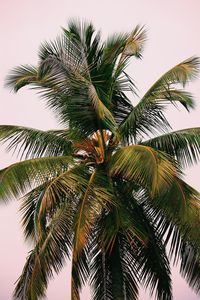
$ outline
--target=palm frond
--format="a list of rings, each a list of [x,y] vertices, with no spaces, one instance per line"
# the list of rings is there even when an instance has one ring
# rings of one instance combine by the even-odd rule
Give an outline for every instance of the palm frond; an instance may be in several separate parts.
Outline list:
[[[113,115],[116,121],[117,125],[120,125],[129,114],[132,110],[133,107],[130,101],[127,97],[123,92],[117,90],[113,92],[112,99],[112,109]]]
[[[60,173],[68,169],[69,164],[73,162],[72,157],[62,156],[56,157],[49,157],[37,158],[24,161],[13,164],[6,168],[0,171],[0,198],[7,201],[11,197],[17,197],[22,194],[28,189],[30,189],[38,185],[43,183],[49,179],[51,179],[56,176]]]
[[[87,178],[88,174],[83,166],[78,166],[65,171],[58,175],[54,178],[49,180],[43,184],[37,187],[31,191],[22,198],[22,202],[21,209],[23,216],[22,220],[22,224],[24,228],[25,237],[29,238],[30,237],[36,239],[42,234],[42,230],[45,230],[41,226],[49,220],[45,220],[49,213],[52,214],[56,209],[63,202],[71,203],[72,207],[76,207],[76,204],[80,197],[80,194],[84,192],[87,185]]]
[[[92,23],[90,22],[81,22],[74,19],[71,19],[68,25],[68,29],[63,29],[64,32],[67,38],[68,39],[72,41],[80,50],[81,54],[86,56],[87,63],[90,68],[90,72],[96,68],[96,64],[101,54],[102,48],[101,42],[100,38],[101,38],[100,32],[95,33],[95,29]]]
[[[49,64],[50,59],[56,70],[53,70],[53,86],[58,86],[66,95],[66,87],[68,87],[68,97],[74,93],[77,94],[79,89],[86,89],[86,98],[89,97],[91,103],[99,118],[105,120],[105,121],[109,129],[112,124],[112,128],[115,126],[114,119],[112,115],[100,99],[91,79],[93,78],[88,75],[90,67],[93,68],[93,66],[88,65],[88,57],[90,53],[92,45],[90,45],[92,35],[94,32],[94,28],[89,24],[84,24],[83,27],[81,23],[77,24],[72,20],[69,26],[69,31],[65,30],[65,35],[63,39],[51,44],[46,43],[41,49],[41,56],[43,65]],[[48,96],[52,95],[47,92],[43,95]],[[56,82],[56,74],[58,74],[58,81]],[[74,104],[72,108],[75,108]],[[54,90],[53,95],[54,97]]]
[[[88,184],[83,196],[80,200],[80,202],[74,222],[74,243],[73,256],[73,260],[76,262],[77,259],[80,251],[86,246],[88,237],[90,233],[91,229],[93,223],[95,218],[95,213],[94,215],[95,210],[89,198],[89,193],[91,193],[90,189],[96,173],[97,172],[93,171],[88,182]]]
[[[169,262],[165,250],[165,246],[162,242],[162,235],[156,227],[156,223],[152,217],[151,210],[146,208],[143,202],[146,198],[145,194],[143,195],[136,187],[137,193],[132,183],[124,182],[117,178],[117,188],[121,203],[120,212],[124,210],[124,214],[121,216],[123,227],[123,235],[121,245],[121,247],[127,255],[128,265],[130,269],[130,273],[134,276],[137,281],[146,287],[150,287],[150,292],[155,294],[158,299],[171,299],[172,294]],[[130,236],[130,232],[134,232],[138,234]]]
[[[191,165],[192,164],[197,162],[199,158],[200,146],[200,128],[191,128],[187,129],[184,129],[176,131],[166,134],[160,136],[143,142],[143,144],[151,147],[158,150],[166,152],[168,154],[173,157],[182,165],[186,167]]]
[[[198,74],[199,70],[199,58],[194,56],[183,61],[177,65],[172,68],[159,78],[147,92],[144,97],[143,99],[148,98],[148,96],[152,94],[153,92],[158,91],[163,89],[163,87],[167,88],[173,84],[181,84],[184,86],[187,82],[196,78]]]
[[[115,132],[116,130],[116,125],[115,120],[112,114],[109,110],[103,103],[100,99],[97,93],[95,88],[93,84],[88,83],[88,91],[89,97],[91,100],[94,108],[97,113],[97,117],[104,122],[102,123],[105,124],[103,128],[109,129],[111,132]]]
[[[105,45],[103,49],[103,54],[102,67],[104,66],[108,67],[110,64],[110,73],[115,74],[114,77],[116,78],[118,77],[122,70],[122,64],[124,67],[124,63],[127,58],[131,56],[141,57],[141,53],[143,49],[144,45],[144,43],[146,40],[146,31],[143,26],[141,26],[137,25],[134,30],[130,33],[125,33],[115,34],[111,36],[108,37],[105,43]],[[117,73],[114,72],[117,71]]]
[[[109,164],[109,168],[111,176],[117,176],[118,174],[123,177],[134,182],[138,185],[145,187],[153,194],[157,193],[167,186],[173,179],[174,174],[177,172],[177,167],[171,162],[170,157],[163,152],[154,150],[153,148],[141,145],[133,145],[122,148],[115,153],[112,157]],[[145,164],[143,163],[145,160]]]
[[[115,299],[123,299],[127,296],[125,296],[126,292],[124,288],[124,277],[126,277],[126,274],[123,269],[124,262],[123,261],[122,255],[120,250],[118,236],[116,236],[110,254],[107,253],[110,272],[111,283],[112,293],[112,298]]]
[[[97,219],[101,213],[102,209],[109,205],[113,205],[114,203],[113,196],[110,191],[105,188],[106,187],[99,186],[100,179],[102,175],[94,170],[91,174],[86,185],[85,184],[85,189],[80,197],[79,203],[78,203],[74,220],[74,238],[73,259],[75,263],[78,258],[79,254],[82,250],[88,243],[89,238],[93,227]]]
[[[170,257],[173,258],[174,262],[181,261],[180,267],[182,275],[193,289],[198,293],[200,292],[200,275],[199,269],[200,241],[198,231],[197,229],[199,225],[200,207],[199,193],[182,180],[175,177],[170,188],[159,197],[154,199],[151,207],[147,205],[147,209],[151,212],[157,228],[163,236],[164,241],[170,245]]]
[[[7,77],[6,81],[6,85],[11,88],[16,92],[23,87],[27,85],[32,84],[36,82],[38,78],[38,73],[37,68],[31,65],[23,65],[18,67],[17,67],[11,71],[10,75]]]
[[[196,226],[199,222],[200,205],[199,194],[196,190],[189,185],[184,182],[183,180],[176,176],[174,178],[168,190],[163,190],[162,196],[155,198],[155,202],[158,207],[159,208],[164,211],[165,214],[178,226],[183,229],[183,233],[189,230],[189,234],[191,241],[196,242],[200,241],[199,240],[198,234],[195,230]]]
[[[86,282],[88,280],[89,274],[89,269],[88,254],[88,250],[87,248],[83,248],[79,253],[78,257],[74,260],[74,256],[72,251],[72,263],[71,282],[71,299],[76,300],[80,300],[80,292],[83,286]]]
[[[195,249],[196,247],[191,244],[187,242],[182,241],[181,246],[181,260],[180,271],[181,275],[185,278],[189,285],[195,292],[199,294],[200,292],[200,252]]]
[[[100,77],[98,78],[102,83],[97,85],[103,88],[107,101],[110,105],[113,101],[113,97],[114,91],[122,92],[129,91],[136,93],[136,89],[135,85],[130,77],[126,74],[125,69],[128,63],[129,58],[132,56],[140,57],[141,55],[146,34],[144,28],[138,26],[129,34],[123,33],[114,35],[109,37],[106,42],[104,46],[102,57],[102,61],[98,70]]]
[[[122,53],[122,55],[121,60],[122,60],[128,56],[134,56],[140,58],[141,58],[141,54],[143,50],[144,44],[146,40],[146,31],[144,28],[144,26],[137,25],[133,31],[131,33],[126,42],[126,44]]]
[[[95,233],[92,239],[91,248],[90,277],[90,281],[93,288],[93,298],[91,298],[95,300],[102,299],[108,299],[112,300],[117,299],[137,299],[138,294],[137,275],[135,271],[135,265],[133,262],[132,257],[130,257],[126,247],[124,247],[124,241],[121,239],[122,235],[119,231],[119,227],[115,226],[112,221],[115,221],[111,212],[108,216],[102,215],[97,226],[95,228]],[[111,245],[108,247],[104,242],[102,246],[102,233],[105,237],[105,231],[107,231],[107,235],[109,235],[110,241],[108,238],[107,243]],[[112,218],[110,220],[109,216]],[[110,227],[107,225],[110,224]]]
[[[160,300],[161,299],[166,300],[164,299],[172,300],[172,295],[171,280],[170,275],[171,275],[169,263],[165,250],[165,248],[160,240],[155,236],[150,236],[147,247],[141,246],[137,254],[136,259],[138,263],[138,272],[140,272],[141,280],[145,287],[150,287],[150,291],[151,295],[155,292],[156,299]]]
[[[143,136],[156,130],[165,130],[170,127],[162,112],[164,108],[164,104],[169,103],[175,104],[179,102],[188,110],[194,106],[191,94],[181,90],[174,89],[174,84],[181,84],[184,86],[188,81],[193,79],[197,77],[198,72],[199,68],[199,59],[196,57],[192,57],[175,66],[167,72],[159,79],[153,85],[146,93],[139,102],[136,107],[134,107],[130,113],[120,126],[120,130],[123,136],[128,140],[128,136],[132,136],[135,140],[137,136]]]
[[[43,235],[36,245],[34,250],[32,250],[27,260],[21,275],[16,286],[14,294],[14,299],[28,299],[32,300],[41,299],[45,296],[48,280],[53,277],[53,269],[57,274],[62,267],[64,263],[66,256],[69,256],[69,249],[71,245],[70,228],[71,230],[71,218],[69,206],[65,203],[59,208],[57,210],[53,216],[49,224],[46,228],[46,232],[43,232]]]
[[[92,126],[94,127],[93,131],[96,131],[101,123],[103,123],[101,126],[109,129],[114,132],[115,126],[115,121],[111,113],[104,103],[103,99],[99,96],[95,86],[90,79],[87,78],[87,75],[81,74],[80,70],[71,70],[70,68],[65,70],[63,75],[64,79],[55,80],[55,72],[53,72],[53,81],[47,90],[44,85],[44,92],[42,93],[43,97],[48,98],[48,105],[56,111],[58,112],[61,117],[61,120],[65,123],[69,122],[71,126],[74,125],[78,128],[81,124],[85,131]],[[60,64],[60,60],[54,59],[55,65],[57,69],[57,64]],[[56,104],[54,100],[55,96],[59,98]],[[59,70],[58,72],[60,77],[61,72],[64,72]],[[67,71],[69,74],[65,74]],[[56,87],[56,90],[53,88]],[[76,122],[79,120],[79,123]],[[91,131],[89,134],[93,132]]]
[[[9,151],[13,150],[14,152],[18,149],[18,154],[21,154],[21,157],[30,158],[45,156],[49,156],[68,155],[72,153],[71,146],[71,141],[67,137],[67,130],[59,132],[60,131],[44,131],[20,126],[10,125],[0,125],[0,141],[7,144],[6,150]],[[66,137],[62,134],[65,133]]]
[[[129,144],[132,143],[137,143],[142,139],[150,134],[156,134],[159,132],[165,132],[169,129],[172,129],[169,123],[162,112],[163,106],[150,102],[152,103],[146,103],[144,107],[138,104],[137,106],[133,107],[129,113],[123,118],[122,122],[119,126],[119,131],[123,141]]]
[[[109,269],[108,265],[107,258],[104,251],[99,248],[97,244],[96,243],[96,248],[93,247],[92,251],[93,251],[92,259],[90,263],[90,283],[92,287],[92,298],[93,300],[106,299],[111,300],[112,296],[110,286]]]
[[[22,226],[24,229],[24,235],[26,239],[30,239],[32,241],[37,241],[38,239],[38,215],[41,203],[47,183],[45,181],[45,183],[37,187],[30,192],[25,195],[21,200],[22,201],[21,205],[20,210],[22,214]],[[44,217],[39,220],[40,225],[42,224],[44,228],[46,225],[46,218],[43,216]]]

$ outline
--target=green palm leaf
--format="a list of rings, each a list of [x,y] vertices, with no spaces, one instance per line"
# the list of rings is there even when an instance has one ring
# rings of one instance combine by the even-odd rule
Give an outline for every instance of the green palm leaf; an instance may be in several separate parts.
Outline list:
[[[182,84],[183,86],[189,81],[197,77],[198,72],[199,68],[199,59],[196,57],[192,57],[175,66],[158,79],[142,98],[137,105],[122,123],[120,127],[120,131],[126,138],[132,136],[135,138],[140,135],[144,135],[150,132],[155,132],[155,130],[166,130],[169,126],[168,122],[163,115],[162,111],[165,103],[175,103],[180,102],[186,109],[190,109],[194,106],[192,96],[184,91],[174,89],[174,84]]]
[[[181,273],[191,286],[198,294],[200,285],[200,267],[199,263],[200,247],[200,241],[198,231],[197,229],[199,225],[199,208],[200,206],[199,193],[188,185],[182,180],[175,177],[171,188],[163,193],[160,197],[154,199],[151,203],[154,205],[150,208],[147,204],[147,209],[151,212],[158,229],[163,235],[165,242],[170,244],[170,256],[174,258],[174,264],[179,260],[181,261],[180,267]]]
[[[6,200],[13,196],[18,197],[22,193],[26,192],[26,190],[43,183],[49,179],[50,179],[57,175],[61,172],[68,169],[68,165],[73,162],[72,157],[59,156],[57,157],[53,157],[37,158],[20,162],[13,164],[6,168],[0,171],[0,197]]]
[[[184,129],[176,131],[166,134],[160,136],[143,142],[143,144],[154,148],[155,149],[166,152],[168,154],[176,159],[180,163],[184,166],[187,166],[197,162],[199,158],[200,146],[200,128],[190,128],[188,129]]]
[[[200,271],[200,257],[199,250],[197,254],[197,252],[194,246],[193,245],[186,242],[182,241],[181,246],[181,261],[180,272],[182,275],[186,280],[191,288],[197,293],[199,293],[200,289],[200,275],[199,277]]]
[[[12,88],[16,92],[23,87],[27,85],[35,83],[38,79],[38,75],[37,68],[31,65],[23,65],[25,66],[20,66],[13,69],[6,81],[6,84],[7,86]]]
[[[24,229],[24,234],[26,239],[30,239],[32,241],[37,241],[38,239],[39,234],[38,229],[38,222],[40,226],[45,227],[46,223],[46,219],[43,215],[43,218],[39,220],[38,219],[39,212],[41,204],[42,199],[44,194],[47,183],[45,181],[45,183],[37,187],[25,195],[22,199],[20,210],[22,214],[22,225]],[[40,228],[40,232],[41,234],[41,230]]]
[[[86,283],[89,276],[89,270],[88,265],[89,267],[88,256],[88,249],[86,248],[87,249],[83,248],[79,253],[78,257],[74,261],[72,258],[72,263],[71,282],[71,299],[75,300],[79,300],[80,298],[80,292],[84,284]]]
[[[102,175],[100,172],[93,171],[89,177],[79,201],[77,208],[77,212],[75,216],[74,223],[74,246],[73,259],[75,262],[77,258],[82,249],[86,246],[93,227],[98,217],[101,213],[102,209],[109,205],[116,205],[114,201],[112,193],[108,190],[98,185],[98,184]],[[86,179],[86,174],[85,177]]]
[[[0,141],[4,142],[4,143],[8,144],[6,150],[9,151],[13,150],[15,152],[17,148],[22,157],[25,156],[25,158],[32,157],[50,156],[67,155],[71,154],[72,150],[71,149],[71,142],[67,138],[67,131],[52,131],[54,130],[49,131],[45,131],[24,127],[20,126],[8,125],[0,125]],[[63,136],[66,134],[66,137]]]
[[[72,267],[72,299],[76,300],[80,299],[80,291],[83,285],[88,278],[89,274],[89,264],[88,257],[90,249],[88,242],[90,245],[90,237],[92,233],[93,228],[101,213],[103,208],[105,209],[107,206],[115,204],[113,200],[112,194],[106,189],[98,185],[104,180],[106,181],[106,179],[102,179],[103,174],[99,171],[94,171],[89,175],[87,179],[88,181],[83,191],[80,195],[80,198],[76,206],[76,211],[74,215],[73,226],[74,237],[73,240]],[[86,178],[86,174],[84,177]]]
[[[48,281],[53,275],[53,270],[57,273],[59,272],[64,263],[66,256],[69,256],[69,249],[71,245],[70,231],[71,225],[71,220],[70,207],[65,203],[55,212],[49,225],[47,226],[45,231],[35,247],[31,252],[27,260],[23,270],[22,274],[18,280],[15,290],[14,295],[14,299],[28,299],[32,300],[44,298],[46,290]]]
[[[145,187],[153,194],[158,192],[171,183],[174,175],[177,171],[177,169],[174,164],[170,161],[168,156],[160,151],[156,151],[152,148],[146,146],[140,145],[133,145],[122,148],[115,153],[111,159],[109,164],[110,172],[111,176],[117,176],[118,174],[129,180],[134,181],[137,185],[141,185]],[[142,162],[145,161],[145,164]]]
[[[152,218],[151,210],[146,210],[145,206],[143,202],[145,199],[144,194],[133,192],[133,184],[128,182],[124,184],[121,181],[117,180],[119,197],[121,198],[121,205],[123,205],[123,209],[120,209],[120,212],[125,211],[121,217],[124,235],[123,240],[124,250],[128,257],[129,265],[132,273],[138,281],[142,283],[145,287],[149,287],[152,294],[156,287],[156,295],[157,299],[171,299],[172,297],[170,270],[169,262],[162,241],[162,236],[155,226],[156,224]],[[137,234],[130,236],[130,229]]]
[[[79,252],[84,248],[87,243],[87,240],[91,230],[93,223],[95,219],[95,209],[92,204],[90,200],[89,193],[91,194],[91,185],[94,179],[95,175],[95,170],[91,175],[88,181],[87,187],[83,195],[80,200],[80,203],[78,207],[76,216],[74,222],[74,245],[73,260],[76,262]],[[97,208],[97,212],[98,214],[98,210]]]
[[[178,177],[174,176],[173,182],[172,183],[168,190],[164,190],[158,198],[155,198],[155,201],[160,208],[165,212],[168,217],[171,217],[174,222],[183,227],[184,232],[186,230],[185,226],[189,228],[190,234],[190,239],[194,241],[199,241],[199,237],[197,232],[195,230],[196,226],[199,222],[199,208],[200,206],[199,193],[194,189]]]
[[[138,293],[137,275],[136,272],[135,265],[132,258],[129,254],[126,247],[124,247],[124,242],[121,235],[118,227],[113,226],[114,215],[112,213],[106,217],[102,215],[100,222],[96,228],[94,239],[92,239],[92,258],[90,266],[91,273],[90,276],[90,280],[93,287],[93,299],[124,299],[124,298],[131,299],[137,299]],[[105,241],[101,247],[102,241],[106,238],[104,237],[106,229],[109,230],[110,240],[111,241],[107,240],[107,243],[111,245],[108,248]],[[103,233],[102,230],[102,225],[100,226],[101,222],[103,222]]]

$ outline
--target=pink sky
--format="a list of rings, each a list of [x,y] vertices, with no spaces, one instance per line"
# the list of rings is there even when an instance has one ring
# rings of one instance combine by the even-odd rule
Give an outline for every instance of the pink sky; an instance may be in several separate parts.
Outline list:
[[[68,1],[60,0],[20,0],[16,1],[6,0],[0,0],[0,16],[1,22],[0,31],[1,37],[0,64],[1,68],[0,81],[1,96],[0,101],[0,124],[15,124],[45,129],[56,128],[57,124],[51,112],[44,110],[44,103],[31,91],[26,89],[21,90],[16,96],[3,87],[4,80],[10,69],[19,64],[36,63],[38,47],[42,41],[55,38],[61,31],[60,27],[66,25],[69,18],[74,17],[79,17],[92,20],[97,29],[101,28],[104,37],[113,32],[126,31],[133,29],[137,24],[146,24],[148,31],[148,40],[142,61],[133,61],[128,71],[134,78],[140,90],[140,95],[166,70],[179,62],[193,55],[200,55],[200,40],[199,36],[200,26],[200,0],[194,0],[142,0],[138,1],[130,0],[119,1],[107,0],[96,1],[88,0],[83,1],[79,0]],[[18,204],[14,201],[7,205],[0,205],[0,226],[1,230],[0,245],[0,300],[11,300],[15,282],[22,269],[29,246],[24,244],[22,232],[20,225],[20,216],[17,212]],[[192,91],[196,100],[196,111],[189,113],[171,110],[166,114],[175,129],[200,126],[200,103],[200,79],[188,86],[188,90]],[[55,280],[50,283],[47,295],[48,300],[60,300],[69,299],[70,270],[68,265]],[[174,300],[195,300],[200,299],[187,286],[175,270],[174,275]],[[186,177],[188,182],[200,191],[200,163],[199,166],[186,170]],[[16,157],[1,150],[0,169],[15,161]],[[82,295],[82,300],[89,300],[89,293],[87,288]],[[150,299],[148,294],[141,293],[140,300],[146,300]]]

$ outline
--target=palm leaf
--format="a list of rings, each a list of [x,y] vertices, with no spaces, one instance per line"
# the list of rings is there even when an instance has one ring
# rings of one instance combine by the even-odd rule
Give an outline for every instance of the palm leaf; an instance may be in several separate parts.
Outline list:
[[[32,83],[39,89],[42,96],[48,100],[48,104],[59,116],[61,121],[65,124],[69,122],[78,127],[81,125],[85,130],[97,123],[95,119],[96,117],[103,121],[103,126],[105,126],[113,131],[115,127],[115,121],[111,113],[100,99],[93,84],[88,76],[88,70],[87,61],[84,56],[80,61],[80,57],[83,53],[73,41],[65,35],[63,38],[59,38],[54,42],[44,44],[41,48],[40,53],[41,63],[38,68],[37,75],[34,79],[25,83],[27,84]],[[23,77],[27,74],[21,74],[22,72],[20,68],[15,70],[15,76],[11,74],[8,80],[10,85],[14,85],[17,91],[20,87],[18,84],[19,78]],[[91,133],[99,128],[97,125],[88,133]],[[83,107],[87,113],[83,114]],[[84,96],[84,100],[79,98]],[[55,96],[58,100],[55,102]],[[79,120],[79,124],[77,124],[77,119]],[[82,114],[79,113],[81,109]],[[77,49],[79,50],[77,54]]]
[[[146,146],[140,145],[134,145],[122,148],[115,153],[112,157],[110,161],[109,166],[111,176],[117,176],[118,174],[129,180],[134,181],[137,185],[141,185],[145,187],[153,194],[157,193],[168,185],[172,180],[174,175],[177,171],[176,166],[172,163],[167,155],[160,151],[156,151],[152,148]],[[143,163],[145,160],[145,164]]]
[[[188,282],[191,287],[199,294],[200,280],[199,272],[200,268],[199,262],[200,248],[200,241],[198,232],[200,209],[199,193],[180,179],[175,177],[170,188],[159,197],[154,199],[152,203],[152,207],[148,207],[148,211],[152,213],[154,220],[166,243],[170,243],[170,257],[173,257],[175,263],[179,260],[181,260],[180,269],[183,276]]]
[[[144,44],[146,40],[146,31],[144,28],[144,26],[141,26],[137,25],[128,38],[124,49],[122,53],[122,59],[127,56],[135,56],[140,58],[143,50]]]
[[[119,246],[118,236],[116,236],[112,249],[112,251],[108,256],[108,261],[110,272],[111,281],[112,293],[113,299],[122,299],[126,297],[125,295],[124,284],[124,277],[126,274],[123,269],[123,261],[121,256],[122,256]]]
[[[89,195],[91,187],[91,185],[94,179],[95,175],[95,170],[91,175],[87,185],[87,187],[84,193],[82,198],[80,199],[80,203],[78,209],[76,218],[74,224],[75,225],[74,230],[75,235],[74,236],[74,243],[73,260],[76,261],[78,256],[78,254],[84,247],[87,243],[87,239],[91,229],[92,224],[94,221],[94,211],[93,207],[91,212],[91,204],[89,200]]]
[[[112,298],[111,290],[110,286],[109,269],[108,265],[107,258],[104,251],[99,249],[98,244],[96,244],[96,248],[93,247],[93,253],[91,262],[90,267],[91,277],[90,281],[92,288],[93,293],[92,294],[92,298],[93,300],[106,299],[111,300]]]
[[[89,260],[88,256],[91,248],[90,241],[92,232],[97,220],[103,209],[109,205],[113,205],[113,198],[111,193],[103,187],[98,185],[105,181],[105,186],[108,186],[107,180],[105,175],[102,180],[103,173],[99,170],[91,173],[84,191],[80,197],[79,203],[77,204],[76,211],[73,223],[74,235],[73,245],[72,264],[72,299],[76,300],[80,299],[80,291],[82,287],[88,278],[89,274]]]
[[[67,131],[52,131],[54,130],[49,131],[45,131],[24,127],[20,126],[8,125],[0,125],[0,141],[4,142],[4,143],[8,144],[6,150],[10,151],[12,150],[15,152],[18,148],[18,153],[21,153],[21,157],[25,156],[25,158],[31,157],[51,156],[66,155],[71,153],[71,142],[67,138]],[[66,137],[63,137],[65,133]]]
[[[43,230],[45,228],[46,224],[46,219],[44,216],[39,221],[38,218],[38,214],[46,186],[46,181],[45,183],[32,190],[32,191],[26,194],[22,199],[20,210],[22,214],[22,225],[24,229],[24,234],[26,239],[29,239],[37,242],[39,234],[38,229],[38,220],[40,224],[40,227],[42,223]]]
[[[130,269],[130,273],[142,284],[146,287],[150,287],[150,293],[156,292],[157,299],[171,299],[172,295],[171,287],[170,270],[169,264],[165,250],[165,246],[162,242],[162,236],[154,224],[156,224],[152,218],[151,210],[146,208],[143,202],[145,198],[145,194],[143,194],[136,188],[139,192],[135,192],[135,187],[133,187],[132,183],[124,182],[118,179],[117,180],[117,188],[119,196],[121,200],[121,205],[120,212],[125,211],[121,217],[123,228],[123,242],[120,243],[126,254],[126,258],[128,261],[128,266]],[[131,236],[130,231],[138,233]]]
[[[80,300],[80,292],[82,287],[85,283],[87,280],[89,276],[89,269],[88,254],[88,250],[87,248],[83,248],[79,253],[79,256],[74,260],[73,258],[74,256],[72,252],[72,263],[71,282],[71,299],[74,300]]]
[[[158,150],[166,152],[168,154],[173,157],[180,163],[184,166],[188,166],[192,164],[197,162],[199,158],[200,146],[200,128],[192,128],[188,129],[184,129],[172,132],[143,142],[143,144],[151,147]]]
[[[91,269],[90,279],[93,289],[93,295],[92,299],[96,300],[99,299],[108,299],[112,300],[117,299],[137,299],[138,291],[137,280],[137,276],[135,272],[135,265],[132,260],[129,256],[129,254],[124,246],[124,241],[122,241],[121,236],[122,236],[119,232],[119,227],[115,226],[112,221],[114,221],[112,212],[108,216],[102,215],[95,229],[94,237],[92,235],[91,250],[91,254],[90,271]],[[107,242],[113,245],[108,248],[105,243],[102,246],[102,238],[104,239],[103,234],[105,237],[105,231],[107,231],[110,238]],[[111,224],[110,228],[108,224]]]
[[[24,65],[17,67],[11,71],[10,75],[7,77],[6,81],[6,85],[11,88],[16,92],[20,89],[25,86],[36,82],[38,78],[38,75],[37,68],[31,65]]]
[[[91,79],[88,72],[90,67],[87,61],[87,55],[86,50],[91,50],[84,44],[89,42],[87,35],[89,31],[93,32],[93,30],[90,26],[85,24],[84,28],[82,28],[81,24],[75,26],[75,24],[72,20],[69,31],[65,31],[65,35],[63,41],[59,39],[56,43],[47,44],[42,47],[41,52],[42,63],[45,67],[45,64],[51,62],[56,70],[53,70],[53,87],[55,84],[59,87],[59,91],[65,91],[64,93],[66,94],[66,85],[73,95],[74,91],[76,95],[81,88],[82,92],[83,97],[83,90],[85,87],[86,97],[87,100],[88,96],[94,109],[97,115],[100,119],[104,120],[109,129],[111,126],[113,130],[115,124],[114,119],[112,115],[100,99]],[[57,82],[55,81],[55,77],[56,73],[59,76]],[[79,100],[76,97],[77,105]],[[73,99],[73,106],[75,109],[74,103]],[[44,95],[49,96],[49,93]],[[68,92],[68,99],[70,94]],[[53,95],[54,97],[54,90]]]
[[[74,220],[74,240],[73,259],[75,263],[78,258],[79,253],[87,244],[92,229],[94,225],[96,220],[101,213],[102,209],[109,205],[115,205],[112,193],[107,189],[105,187],[99,186],[100,181],[102,185],[101,175],[102,176],[101,172],[93,171],[89,176],[88,181],[84,188],[77,207],[77,211]]]
[[[113,92],[112,99],[112,109],[113,115],[116,121],[117,125],[120,125],[129,114],[132,110],[133,107],[130,101],[123,91],[121,91],[116,88]]]
[[[72,203],[76,203],[76,198],[79,190],[81,190],[81,187],[84,182],[82,178],[77,176],[75,168],[74,170],[64,172],[53,179],[38,186],[25,195],[21,200],[22,201],[20,209],[22,213],[22,224],[24,228],[25,237],[37,240],[39,235],[41,235],[41,231],[45,229],[40,227],[45,225],[47,221],[48,214],[53,212],[63,202]],[[76,194],[74,193],[76,189]],[[80,168],[79,171],[80,174]]]
[[[50,179],[67,169],[69,164],[73,162],[72,157],[62,156],[56,157],[48,157],[33,159],[28,160],[13,164],[6,168],[0,171],[0,197],[6,200],[13,196],[16,197],[25,192],[26,190],[43,183],[49,179]]]
[[[45,296],[45,292],[47,287],[48,279],[53,276],[53,270],[57,273],[59,272],[64,263],[66,256],[69,256],[69,248],[71,244],[70,232],[71,224],[71,218],[69,205],[65,203],[55,212],[49,225],[47,226],[46,231],[36,245],[34,250],[32,250],[27,260],[23,270],[22,274],[18,280],[15,290],[14,295],[14,299],[28,299],[32,300],[41,299]]]
[[[22,223],[24,227],[25,235],[27,237],[33,237],[37,239],[42,233],[43,230],[42,225],[44,219],[44,223],[48,222],[48,217],[46,221],[46,218],[50,212],[51,215],[56,209],[63,201],[69,203],[75,208],[80,197],[80,194],[84,192],[87,185],[87,178],[88,174],[83,166],[79,166],[73,168],[69,170],[64,171],[52,179],[31,191],[23,197],[22,201],[21,210],[23,214]]]
[[[101,56],[102,48],[100,37],[101,38],[100,32],[95,33],[95,29],[92,23],[90,22],[81,22],[75,19],[71,19],[68,25],[68,29],[63,28],[64,33],[67,39],[70,41],[79,49],[80,53],[80,57],[84,57],[85,61],[90,68],[91,75],[93,70],[95,70],[97,66],[96,65],[98,61],[98,58]]]
[[[188,81],[193,79],[197,77],[199,66],[199,59],[196,57],[192,57],[175,66],[167,72],[159,79],[153,85],[146,93],[139,102],[133,109],[121,125],[120,130],[123,135],[127,140],[129,136],[135,138],[140,135],[144,136],[150,132],[155,132],[155,130],[166,130],[169,126],[169,125],[162,112],[164,105],[162,104],[171,103],[176,103],[180,102],[186,109],[192,108],[194,106],[192,98],[190,94],[183,91],[174,89],[174,84],[181,84],[184,86]]]
[[[162,196],[154,199],[157,204],[171,220],[179,226],[183,226],[183,232],[186,232],[186,229],[188,229],[190,233],[190,237],[191,241],[195,242],[199,241],[198,233],[195,230],[196,226],[199,222],[200,202],[199,197],[199,193],[193,188],[187,184],[181,179],[176,176],[175,175],[172,183],[168,190],[163,190]]]
[[[181,255],[181,259],[180,272],[184,278],[185,278],[189,285],[195,292],[199,294],[200,292],[200,275],[199,277],[200,271],[200,253],[194,248],[197,248],[190,243],[182,241],[181,246],[181,251],[180,249]]]
[[[198,250],[200,239],[195,227],[199,224],[200,202],[199,197],[199,193],[193,188],[184,182],[183,180],[176,176],[175,176],[170,186],[159,195],[150,200],[148,194],[145,201],[149,201],[149,203],[147,206],[147,210],[154,215],[152,216],[158,224],[164,237],[168,229],[169,229],[169,236],[165,238],[167,242],[174,231],[174,236],[182,236],[183,240],[187,238],[190,243],[195,244]],[[175,258],[179,256],[180,252],[176,249],[181,249],[176,243],[172,244],[171,249],[171,253],[175,253]],[[168,227],[172,226],[171,230]],[[149,206],[148,205],[152,205],[152,208]],[[177,227],[178,231],[175,230]]]
[[[104,90],[105,98],[108,104],[111,108],[111,102],[113,105],[113,96],[114,92],[120,92],[131,91],[135,94],[136,88],[131,79],[125,72],[126,67],[130,56],[140,57],[145,39],[146,34],[144,29],[140,26],[136,26],[136,28],[129,34],[122,33],[111,36],[107,38],[105,45],[103,49],[102,60],[100,66],[98,70],[98,81],[97,86]],[[124,100],[126,98],[124,94],[123,96]]]

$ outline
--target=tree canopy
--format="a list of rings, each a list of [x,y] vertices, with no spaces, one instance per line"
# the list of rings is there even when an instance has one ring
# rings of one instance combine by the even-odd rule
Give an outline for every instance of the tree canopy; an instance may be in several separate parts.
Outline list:
[[[186,84],[197,77],[199,66],[199,58],[191,57],[173,67],[158,79],[141,99],[137,94],[137,89],[133,80],[126,72],[126,68],[132,58],[141,59],[146,37],[145,27],[137,26],[131,32],[114,34],[104,41],[91,23],[72,20],[55,41],[43,43],[39,50],[38,66],[24,65],[14,68],[7,79],[7,85],[16,92],[27,84],[35,89],[53,111],[63,129],[46,131],[11,125],[0,125],[0,141],[7,144],[7,150],[17,151],[21,156],[21,161],[11,165],[0,171],[0,201],[7,201],[13,197],[21,199],[22,220],[25,238],[32,241],[33,248],[28,257],[14,292],[14,299],[35,300],[44,298],[50,277],[61,270],[66,258],[72,258],[71,287],[71,300],[79,300],[82,286],[87,282],[92,286],[92,300],[137,300],[140,286],[148,287],[158,300],[169,300],[173,298],[172,294],[171,275],[169,260],[180,261],[180,273],[196,293],[200,293],[200,194],[183,180],[183,171],[185,167],[198,162],[200,150],[200,128],[192,128],[173,131],[164,114],[164,110],[171,104],[191,111],[194,106],[192,95],[184,89]],[[135,104],[128,98],[130,91],[136,98]],[[170,249],[169,255],[166,250],[168,244]]]

